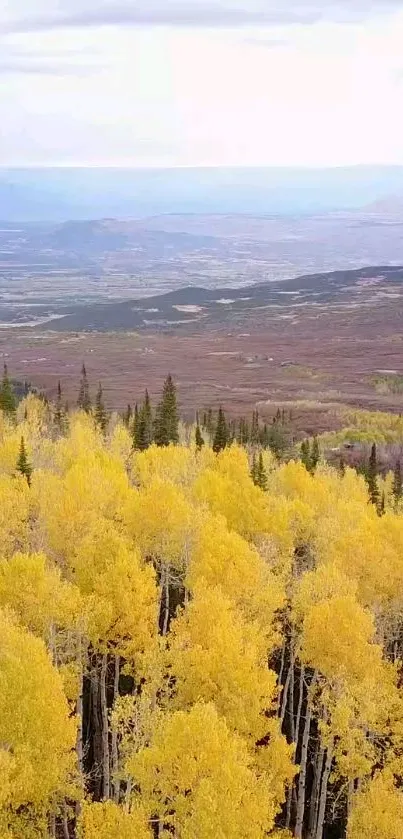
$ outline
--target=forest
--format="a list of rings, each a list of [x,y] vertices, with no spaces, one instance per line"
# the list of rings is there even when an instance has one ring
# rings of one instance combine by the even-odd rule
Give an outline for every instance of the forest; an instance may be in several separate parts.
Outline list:
[[[216,417],[206,411],[189,426],[180,421],[175,384],[169,375],[155,410],[147,397],[122,417],[106,410],[100,385],[94,402],[84,367],[76,407],[65,406],[61,385],[54,403],[31,391],[17,396],[5,368],[0,394],[0,839],[365,839],[400,839],[403,835],[403,497],[400,459],[385,474],[378,474],[376,442],[403,439],[402,418],[384,415],[362,417],[370,455],[365,469],[353,468],[339,455],[331,465],[324,456],[321,438],[284,444],[285,416],[274,417],[272,426],[260,426],[258,415],[233,425],[221,409]]]

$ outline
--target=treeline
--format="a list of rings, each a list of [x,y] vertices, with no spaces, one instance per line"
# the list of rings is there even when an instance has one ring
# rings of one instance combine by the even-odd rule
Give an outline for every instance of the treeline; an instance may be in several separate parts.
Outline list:
[[[258,410],[253,410],[250,421],[246,416],[235,419],[226,417],[225,410],[221,406],[216,413],[211,408],[195,415],[194,440],[198,450],[208,443],[216,454],[235,443],[250,449],[250,472],[254,483],[262,489],[266,488],[267,476],[261,451],[269,449],[280,461],[298,457],[310,473],[314,474],[321,460],[327,456],[317,436],[297,442],[293,430],[293,412],[278,408],[270,424],[261,421]],[[180,418],[177,400],[177,390],[172,376],[168,375],[164,383],[161,398],[153,407],[147,388],[142,402],[128,405],[122,416],[122,420],[132,436],[134,450],[145,451],[152,445],[163,446],[179,443]],[[356,463],[350,465],[367,480],[369,501],[375,506],[379,515],[384,515],[387,505],[387,495],[392,496],[395,507],[399,507],[403,498],[403,487],[401,458],[396,459],[391,476],[386,482],[382,480],[382,470],[378,462],[377,447],[373,442],[368,458],[362,454]],[[86,366],[82,365],[76,407],[92,417],[102,433],[106,433],[111,417],[105,405],[102,385],[100,382],[93,401]],[[63,398],[62,386],[59,380],[55,405],[51,405],[45,395],[39,394],[52,413],[56,433],[66,434],[68,430],[70,408]],[[11,418],[16,418],[17,397],[5,364],[0,389],[0,409]],[[22,437],[16,469],[30,480],[32,469],[25,450],[25,443]],[[340,454],[336,462],[341,475],[345,472],[346,464],[344,454]],[[19,392],[26,395],[28,391],[28,384]]]
[[[8,382],[3,381],[0,420],[0,830],[1,839],[225,839],[399,839],[403,834],[403,621],[403,514],[394,502],[392,479],[376,484],[386,506],[382,516],[369,500],[367,480],[351,468],[332,468],[319,457],[313,439],[302,455],[282,460],[258,442],[241,445],[236,440],[215,452],[214,439],[229,421],[218,411],[210,440],[209,413],[184,434],[178,419],[174,384],[169,376],[159,402],[151,414],[152,433],[179,434],[174,440],[137,449],[133,439],[134,417],[104,416],[103,394],[90,405],[85,378],[79,391],[80,409],[66,411],[61,387],[55,405],[30,394],[17,405]]]

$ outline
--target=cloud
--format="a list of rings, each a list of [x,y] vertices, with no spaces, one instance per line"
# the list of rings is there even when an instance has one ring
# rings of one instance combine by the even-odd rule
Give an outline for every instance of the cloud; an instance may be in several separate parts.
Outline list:
[[[322,20],[353,20],[403,9],[403,0],[116,0],[107,0],[101,3],[88,0],[83,4],[75,0],[61,0],[54,11],[48,11],[48,1],[42,13],[38,10],[38,3],[33,0],[20,0],[17,14],[2,25],[3,34],[41,31],[62,28],[72,28],[114,26],[152,26],[237,27],[260,25],[312,23]]]
[[[96,73],[97,68],[86,65],[60,64],[45,62],[25,60],[6,60],[0,59],[0,76],[8,75],[49,76],[58,76],[62,77],[69,76],[76,76],[80,77]]]
[[[11,44],[3,43],[0,55],[0,76],[8,75],[17,76],[51,76],[58,77],[72,76],[80,77],[96,73],[104,68],[104,62],[94,61],[95,54],[87,54],[84,62],[82,52],[75,49],[60,50],[56,52],[31,49],[22,49]]]

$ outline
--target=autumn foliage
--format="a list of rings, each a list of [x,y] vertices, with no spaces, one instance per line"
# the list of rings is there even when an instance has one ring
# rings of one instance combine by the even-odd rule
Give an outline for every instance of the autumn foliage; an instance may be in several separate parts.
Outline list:
[[[61,423],[55,408],[29,394],[14,413],[0,413],[0,836],[9,839],[155,839],[264,839],[343,837],[350,839],[399,839],[403,834],[403,686],[400,667],[403,654],[403,517],[389,493],[383,517],[369,501],[366,480],[348,467],[342,473],[318,462],[314,473],[298,460],[281,463],[268,451],[258,454],[264,485],[251,478],[252,451],[235,443],[226,449],[199,444],[190,433],[186,442],[134,450],[132,434],[118,417],[101,423],[87,403]],[[18,467],[23,439],[29,477]]]

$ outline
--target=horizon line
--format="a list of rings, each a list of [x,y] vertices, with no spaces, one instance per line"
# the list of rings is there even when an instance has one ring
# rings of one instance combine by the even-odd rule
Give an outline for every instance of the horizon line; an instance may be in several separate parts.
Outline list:
[[[235,163],[231,164],[223,163],[167,164],[158,164],[138,165],[134,164],[102,163],[97,164],[87,163],[14,163],[8,164],[0,163],[0,172],[14,170],[32,170],[39,169],[43,170],[62,169],[90,169],[95,171],[99,169],[146,171],[162,171],[208,169],[244,169],[252,170],[261,169],[284,170],[315,170],[313,171],[348,169],[362,169],[381,168],[386,169],[403,168],[403,161],[401,162],[364,163],[306,164],[301,163],[285,164],[262,163],[250,164]]]

